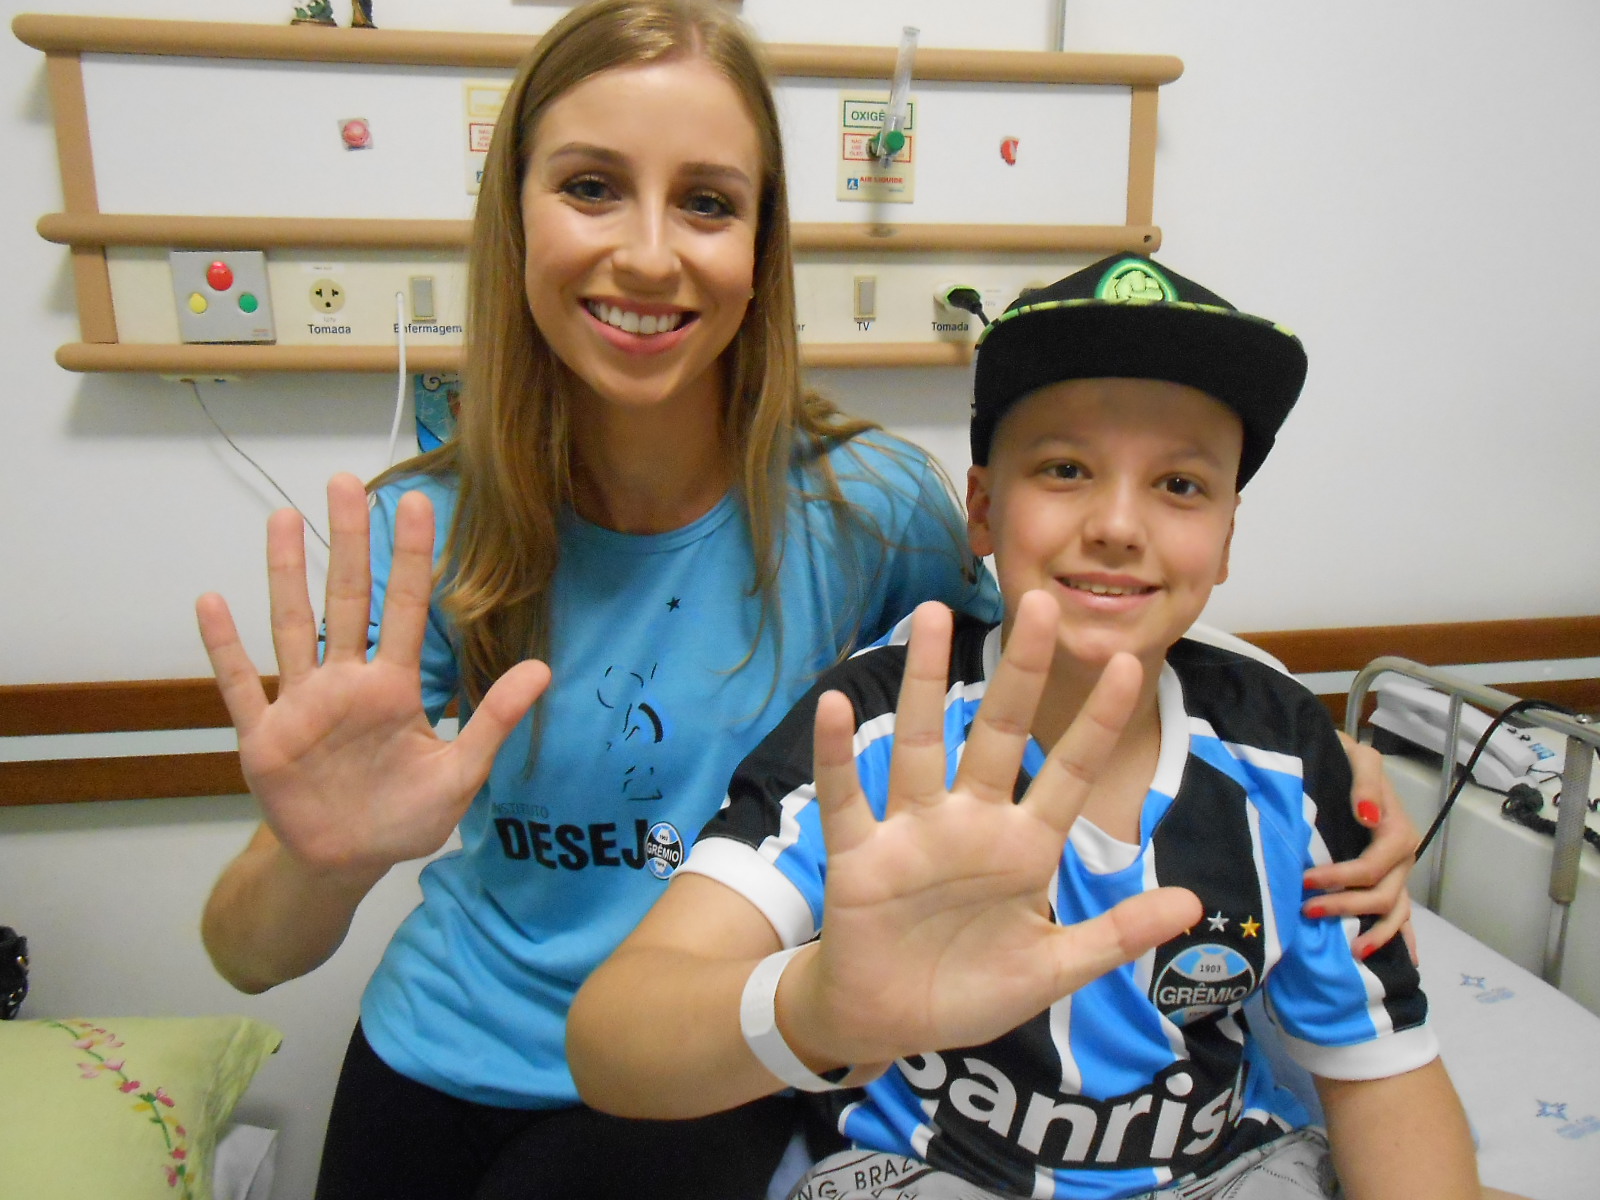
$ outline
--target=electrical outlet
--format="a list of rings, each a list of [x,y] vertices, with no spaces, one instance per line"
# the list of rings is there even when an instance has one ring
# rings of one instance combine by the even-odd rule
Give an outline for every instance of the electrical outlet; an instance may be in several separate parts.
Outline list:
[[[276,340],[263,251],[231,250],[209,251],[169,250],[169,260],[181,340],[185,343],[272,343]]]
[[[323,314],[337,313],[344,305],[346,297],[343,287],[335,280],[326,277],[317,279],[311,284],[310,295],[312,308],[317,312]]]

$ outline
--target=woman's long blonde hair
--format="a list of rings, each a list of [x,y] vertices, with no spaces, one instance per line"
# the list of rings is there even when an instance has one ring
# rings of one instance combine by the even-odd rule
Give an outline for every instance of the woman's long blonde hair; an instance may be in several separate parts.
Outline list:
[[[526,249],[522,212],[522,181],[541,116],[551,103],[580,82],[612,68],[693,56],[719,69],[739,93],[758,133],[762,167],[752,300],[725,356],[725,428],[738,463],[737,488],[752,538],[756,566],[748,590],[762,602],[761,629],[782,638],[777,585],[791,468],[797,453],[810,461],[813,488],[846,520],[854,516],[823,451],[876,425],[844,415],[800,383],[790,230],[780,132],[771,87],[755,43],[738,18],[716,0],[598,0],[570,11],[540,41],[511,84],[486,162],[472,231],[462,405],[456,438],[377,477],[371,488],[410,474],[453,475],[459,480],[458,500],[441,563],[442,603],[457,627],[462,692],[475,705],[494,680],[522,658],[547,656],[550,638],[548,595],[558,560],[558,516],[573,494],[569,406],[575,390],[573,376],[550,349],[530,314],[523,277]]]

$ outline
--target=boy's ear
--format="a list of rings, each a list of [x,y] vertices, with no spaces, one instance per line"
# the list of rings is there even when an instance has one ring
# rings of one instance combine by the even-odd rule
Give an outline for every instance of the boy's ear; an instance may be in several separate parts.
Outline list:
[[[1235,529],[1237,506],[1236,502],[1235,516],[1231,517],[1226,537],[1223,544],[1216,584],[1219,585],[1225,583],[1229,574],[1229,563],[1231,544]]]
[[[969,468],[967,475],[967,522],[969,542],[973,553],[981,558],[993,554],[993,539],[989,526],[990,510],[989,473],[986,467],[974,465]]]

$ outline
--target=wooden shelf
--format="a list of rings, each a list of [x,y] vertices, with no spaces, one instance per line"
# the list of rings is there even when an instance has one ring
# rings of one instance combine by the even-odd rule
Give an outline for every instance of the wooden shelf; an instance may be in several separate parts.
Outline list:
[[[347,28],[305,25],[175,21],[24,13],[13,18],[12,31],[23,43],[48,54],[110,53],[278,61],[360,63],[514,69],[539,40],[536,35]],[[922,48],[917,53],[916,72],[918,79],[967,82],[1160,86],[1182,76],[1182,60],[1172,56]],[[764,48],[770,69],[778,76],[888,80],[893,75],[896,53],[893,47],[769,44]]]
[[[222,217],[64,212],[44,215],[37,223],[38,232],[46,241],[74,247],[134,246],[195,249],[321,247],[347,249],[466,249],[470,235],[470,221],[342,218]],[[1150,253],[1160,246],[1160,230],[1153,226],[1089,225],[1013,225],[796,223],[791,229],[795,250],[816,253],[918,252],[1046,254],[1129,250]]]
[[[198,378],[277,373],[321,373],[393,374],[398,368],[398,351],[394,346],[338,345],[83,343],[62,344],[55,354],[56,362],[66,370],[82,373],[133,372]],[[971,362],[972,349],[969,343],[801,343],[801,363],[809,367],[866,368],[922,366],[963,366]],[[413,344],[407,346],[407,371],[420,372],[460,371],[462,356],[461,345]]]

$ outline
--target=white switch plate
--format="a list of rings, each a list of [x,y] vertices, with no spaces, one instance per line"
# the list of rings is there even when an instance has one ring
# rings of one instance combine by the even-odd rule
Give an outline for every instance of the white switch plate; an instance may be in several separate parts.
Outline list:
[[[177,250],[168,252],[181,340],[185,343],[272,343],[276,340],[264,252],[244,250],[195,251]],[[227,279],[212,278],[212,265],[219,264],[226,268]]]

